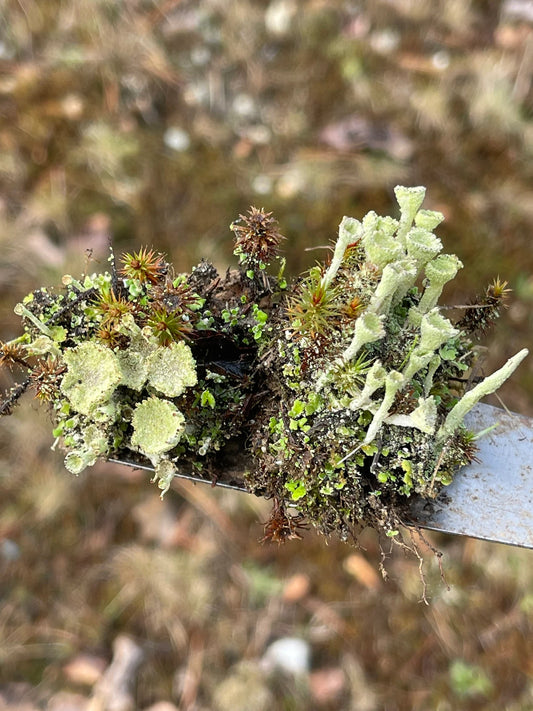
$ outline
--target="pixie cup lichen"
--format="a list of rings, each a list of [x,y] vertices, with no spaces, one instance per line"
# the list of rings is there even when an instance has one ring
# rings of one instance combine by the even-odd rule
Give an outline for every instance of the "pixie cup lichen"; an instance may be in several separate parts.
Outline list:
[[[298,284],[289,309],[300,317],[287,325],[281,318],[275,334],[278,352],[285,358],[276,382],[277,399],[273,399],[268,429],[256,437],[256,454],[263,463],[260,475],[249,475],[251,489],[266,490],[277,500],[276,515],[279,519],[279,502],[290,500],[300,513],[324,533],[335,531],[347,536],[368,523],[394,537],[410,495],[432,498],[460,466],[469,462],[474,453],[473,436],[463,425],[464,416],[484,394],[494,391],[515,369],[528,352],[524,350],[494,374],[469,390],[476,364],[475,336],[481,319],[474,309],[487,309],[484,326],[496,317],[505,295],[505,286],[495,282],[486,301],[451,320],[443,315],[438,303],[444,288],[463,265],[455,255],[441,254],[443,243],[433,232],[443,219],[442,213],[420,209],[425,193],[424,187],[397,187],[395,192],[400,208],[400,220],[370,213],[360,222],[347,217],[342,220],[333,256],[322,283],[326,291],[310,299],[306,279]],[[295,417],[295,403],[305,403],[319,392],[320,405]],[[306,315],[327,303],[328,319],[321,332],[319,319]]]

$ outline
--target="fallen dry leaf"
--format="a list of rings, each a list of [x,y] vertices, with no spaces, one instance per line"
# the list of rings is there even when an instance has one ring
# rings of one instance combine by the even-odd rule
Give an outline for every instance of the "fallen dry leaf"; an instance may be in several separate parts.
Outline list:
[[[75,684],[90,686],[94,685],[101,676],[106,667],[106,660],[98,656],[81,653],[76,656],[64,666],[63,671],[66,678],[71,682]]]
[[[344,673],[341,668],[337,667],[329,668],[319,669],[311,673],[309,680],[310,689],[315,702],[320,705],[329,705],[339,700],[346,687],[346,678]]]
[[[372,590],[378,590],[381,584],[381,580],[375,568],[359,553],[355,553],[348,556],[345,560],[343,566],[346,571],[367,589]]]
[[[309,593],[310,587],[310,580],[307,575],[300,573],[292,576],[288,579],[284,587],[282,595],[284,601],[292,603],[300,601]]]

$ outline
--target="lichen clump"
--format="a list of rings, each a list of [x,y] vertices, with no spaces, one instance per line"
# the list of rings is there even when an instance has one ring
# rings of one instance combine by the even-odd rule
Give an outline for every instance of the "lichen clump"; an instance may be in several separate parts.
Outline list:
[[[277,362],[272,389],[277,394],[270,418],[253,442],[259,467],[248,479],[252,488],[267,491],[278,500],[290,499],[301,513],[325,534],[334,531],[349,535],[367,523],[396,537],[409,497],[415,494],[432,499],[452,479],[456,469],[472,460],[475,435],[462,425],[464,416],[484,395],[494,392],[528,354],[525,349],[512,358],[497,372],[483,380],[475,378],[476,335],[496,317],[506,292],[505,285],[491,285],[486,296],[452,323],[437,304],[444,287],[463,265],[455,255],[441,254],[442,241],[432,233],[444,217],[439,212],[420,210],[425,189],[397,187],[395,192],[400,208],[400,220],[369,213],[361,222],[345,216],[340,225],[338,238],[330,264],[315,266],[295,287],[283,317],[277,319],[266,359]]]
[[[39,399],[49,404],[57,444],[66,450],[66,468],[77,474],[102,456],[151,463],[163,493],[178,471],[216,482],[229,457],[241,465],[241,483],[251,491],[274,499],[273,514],[265,529],[265,537],[277,541],[299,536],[298,529],[308,521],[325,534],[353,535],[368,524],[395,538],[411,495],[432,498],[475,453],[474,434],[463,426],[463,417],[483,396],[497,389],[528,353],[524,349],[486,379],[476,378],[477,337],[497,316],[508,289],[498,280],[472,305],[446,311],[438,305],[443,289],[463,266],[456,256],[442,253],[442,242],[433,232],[444,216],[421,208],[425,189],[396,187],[400,219],[369,214],[361,221],[343,217],[330,263],[317,265],[290,286],[284,276],[284,261],[277,253],[283,238],[271,213],[253,208],[232,225],[239,266],[222,277],[205,261],[187,274],[176,274],[162,256],[148,249],[124,256],[118,269],[112,255],[110,272],[65,278],[62,291],[38,289],[15,307],[24,324],[24,335],[2,347],[3,362],[29,369],[29,378],[6,399],[2,409],[8,411],[28,384],[33,386]]]

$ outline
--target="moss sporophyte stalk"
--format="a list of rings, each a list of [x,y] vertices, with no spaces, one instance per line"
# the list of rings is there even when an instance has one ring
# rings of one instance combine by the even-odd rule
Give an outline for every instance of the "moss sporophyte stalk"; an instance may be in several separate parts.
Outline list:
[[[111,254],[109,272],[64,277],[61,289],[38,288],[14,308],[24,324],[22,336],[2,345],[2,364],[27,371],[27,378],[7,394],[1,410],[7,414],[28,386],[48,408],[53,422],[54,445],[66,451],[65,467],[76,475],[102,457],[154,465],[156,481],[164,494],[177,472],[215,481],[223,480],[229,467],[252,492],[273,499],[272,516],[265,529],[265,538],[279,541],[298,536],[298,528],[309,522],[324,534],[335,532],[346,538],[368,524],[394,537],[411,496],[433,498],[475,454],[475,435],[462,425],[464,416],[483,396],[499,388],[528,353],[524,349],[484,380],[476,376],[477,338],[498,315],[508,290],[498,279],[470,307],[439,308],[442,290],[463,266],[455,255],[442,254],[443,244],[433,232],[444,218],[440,213],[421,209],[425,188],[396,187],[400,219],[369,213],[361,221],[344,216],[329,263],[317,265],[288,285],[279,251],[283,238],[272,214],[255,208],[232,223],[238,266],[222,276],[205,260],[186,274],[176,274],[163,256],[148,248],[123,256],[119,265]]]

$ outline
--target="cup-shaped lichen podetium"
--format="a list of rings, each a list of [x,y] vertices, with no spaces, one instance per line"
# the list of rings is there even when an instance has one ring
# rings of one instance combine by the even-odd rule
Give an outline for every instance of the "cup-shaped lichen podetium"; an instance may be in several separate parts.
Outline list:
[[[373,224],[370,225],[363,223],[366,228],[364,233],[363,242],[366,256],[369,262],[375,265],[380,269],[384,268],[387,264],[395,262],[405,257],[405,251],[402,244],[395,239],[393,234],[380,229]]]
[[[427,264],[425,270],[426,276],[429,282],[420,301],[418,308],[421,313],[426,313],[436,305],[445,284],[453,279],[456,275],[458,270],[464,266],[455,254],[444,254],[438,256]]]

